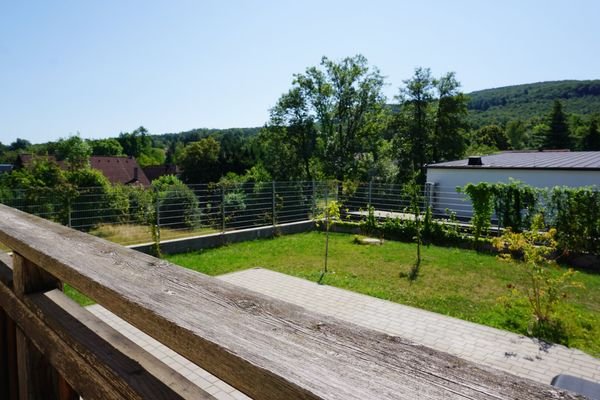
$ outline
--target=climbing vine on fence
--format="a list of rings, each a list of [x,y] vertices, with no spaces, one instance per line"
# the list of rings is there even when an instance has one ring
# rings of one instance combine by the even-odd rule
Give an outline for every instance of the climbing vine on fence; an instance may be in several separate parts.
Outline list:
[[[494,210],[501,226],[507,228],[511,228],[514,232],[519,232],[527,228],[531,225],[531,219],[536,209],[538,194],[538,190],[530,186],[524,185],[522,182],[510,179],[509,183],[497,183],[492,185],[492,190],[494,198]]]
[[[469,183],[463,187],[458,187],[456,191],[463,192],[468,195],[472,203],[473,211],[472,223],[473,227],[473,232],[476,242],[482,235],[487,233],[491,224],[491,220],[494,204],[494,192],[492,183],[482,182],[476,184]]]
[[[558,230],[557,239],[560,248],[567,251],[582,252],[588,252],[596,254],[600,254],[600,192],[591,187],[578,188],[556,187],[551,191],[550,202],[550,207],[553,217],[552,225]]]

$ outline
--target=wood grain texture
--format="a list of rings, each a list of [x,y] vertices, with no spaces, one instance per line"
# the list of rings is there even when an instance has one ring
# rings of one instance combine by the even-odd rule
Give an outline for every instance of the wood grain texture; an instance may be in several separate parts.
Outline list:
[[[133,391],[155,399],[169,399],[174,398],[206,400],[215,398],[207,393],[108,325],[97,317],[68,298],[59,289],[46,293],[31,295],[24,301],[34,312],[74,350],[95,365],[98,372],[110,379],[114,379],[116,385],[122,385],[121,389],[124,394]],[[114,373],[124,378],[114,377]]]
[[[18,400],[18,383],[17,368],[16,335],[16,324],[7,312],[7,331],[6,333],[8,350],[7,351],[8,377],[8,399],[13,400]]]
[[[116,399],[184,399],[164,383],[143,370],[138,363],[133,360],[124,361],[125,356],[116,349],[107,348],[100,339],[98,346],[90,346],[82,355],[75,350],[82,345],[74,345],[72,341],[65,341],[65,336],[81,338],[81,332],[75,335],[71,335],[65,332],[56,332],[45,324],[39,317],[37,312],[33,312],[27,305],[5,286],[0,283],[0,305],[17,324],[20,329],[27,333],[27,339],[31,341],[73,388],[87,400]],[[53,301],[41,293],[24,297],[27,303],[46,304],[39,309],[50,309],[49,305]],[[46,319],[64,320],[64,313],[59,307],[55,307],[57,315],[55,319],[51,311],[45,315]],[[94,343],[94,339],[86,338],[84,343]],[[200,391],[202,395],[198,399],[209,398]],[[104,358],[110,360],[108,365],[103,363]],[[96,349],[100,354],[96,354]]]
[[[170,264],[166,262],[0,205],[0,241],[90,297],[121,317],[222,379],[256,399],[491,399],[547,399],[576,398],[571,395],[548,386],[482,367],[455,357],[393,337],[297,307]]]
[[[24,400],[58,400],[58,390],[57,377],[52,366],[47,359],[28,338],[26,333],[18,327],[16,334],[18,375],[19,383],[19,397]],[[48,273],[20,255],[16,253],[13,256],[13,283],[15,295],[23,298],[25,294],[57,287],[60,287],[60,282]]]

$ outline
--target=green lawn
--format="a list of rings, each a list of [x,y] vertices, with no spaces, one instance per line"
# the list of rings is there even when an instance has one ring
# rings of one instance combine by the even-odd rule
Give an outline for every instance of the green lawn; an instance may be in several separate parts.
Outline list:
[[[500,261],[493,256],[465,250],[432,246],[424,248],[421,273],[416,281],[411,283],[405,278],[398,277],[401,272],[408,272],[414,260],[416,249],[414,244],[388,241],[382,246],[361,246],[353,243],[353,235],[331,234],[330,241],[329,273],[324,279],[324,283],[396,302],[413,306],[483,324],[526,334],[529,315],[525,303],[507,310],[499,299],[509,293],[508,285],[512,284],[521,285],[525,280],[526,276],[523,268],[517,264]],[[262,267],[315,281],[318,279],[323,263],[325,236],[319,232],[307,233],[229,245],[225,247],[185,254],[166,256],[172,262],[212,276],[254,267]],[[571,293],[559,311],[569,335],[568,345],[579,348],[595,356],[600,356],[600,275],[580,270],[575,278],[586,286]]]

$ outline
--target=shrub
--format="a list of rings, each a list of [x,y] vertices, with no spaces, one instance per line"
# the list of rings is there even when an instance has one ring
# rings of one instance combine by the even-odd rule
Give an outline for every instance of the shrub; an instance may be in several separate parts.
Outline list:
[[[200,213],[198,201],[193,191],[175,176],[171,175],[167,175],[159,178],[151,183],[156,194],[157,208],[159,212],[159,222],[161,226],[167,226],[174,229],[181,228],[194,228],[200,223]]]
[[[505,260],[516,259],[526,270],[529,278],[522,289],[515,285],[509,285],[512,290],[511,296],[518,302],[520,298],[526,298],[529,303],[532,317],[529,327],[529,333],[534,336],[560,343],[564,343],[567,338],[563,323],[556,313],[557,305],[567,297],[567,289],[583,286],[573,280],[575,272],[571,269],[561,273],[550,268],[556,265],[552,257],[556,250],[556,230],[552,228],[546,231],[544,226],[543,217],[539,214],[534,216],[530,230],[522,233],[513,232],[509,227],[502,236],[494,240],[495,247],[501,252],[500,257]]]
[[[553,218],[553,225],[558,231],[557,237],[558,247],[565,251],[582,252],[588,252],[596,254],[600,254],[600,192],[590,187],[578,188],[556,187],[551,191],[550,200],[550,207]]]

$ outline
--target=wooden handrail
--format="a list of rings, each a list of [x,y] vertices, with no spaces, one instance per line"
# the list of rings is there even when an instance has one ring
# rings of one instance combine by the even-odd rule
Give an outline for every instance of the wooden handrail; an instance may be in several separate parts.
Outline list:
[[[231,285],[227,283],[13,209],[0,205],[0,241],[22,257],[62,282],[70,284],[114,313],[231,385],[256,399],[512,399],[575,398],[552,387],[479,366],[450,355],[329,317]],[[29,293],[22,301],[16,297],[11,302],[22,302],[30,313],[46,316],[57,303],[57,291],[43,295]],[[52,319],[38,318],[48,335],[69,334]],[[85,358],[86,348],[73,347],[76,356]],[[8,295],[9,289],[3,288],[0,297]],[[0,300],[0,306],[9,312],[5,303]]]

